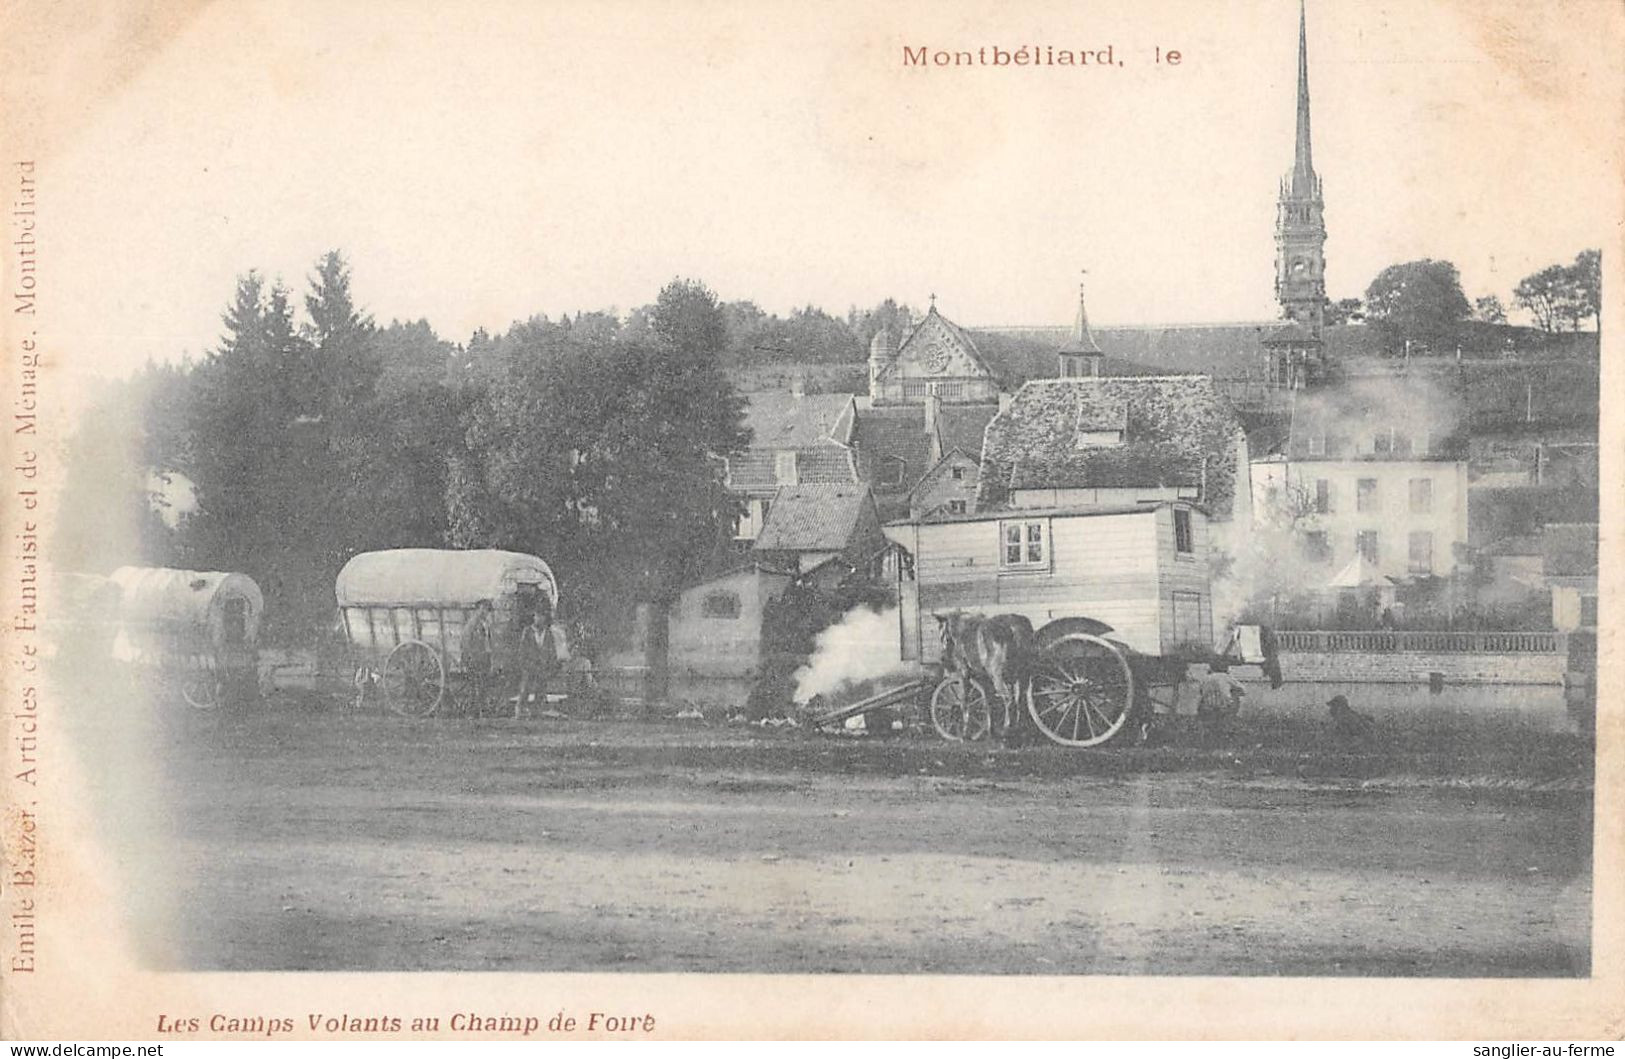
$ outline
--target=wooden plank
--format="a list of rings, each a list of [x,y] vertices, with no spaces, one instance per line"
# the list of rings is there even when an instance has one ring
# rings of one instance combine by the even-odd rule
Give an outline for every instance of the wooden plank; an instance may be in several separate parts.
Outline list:
[[[906,700],[928,686],[928,681],[921,679],[881,692],[852,704],[819,716],[811,721],[814,727],[821,727],[844,721],[852,717],[877,709],[896,705]]]

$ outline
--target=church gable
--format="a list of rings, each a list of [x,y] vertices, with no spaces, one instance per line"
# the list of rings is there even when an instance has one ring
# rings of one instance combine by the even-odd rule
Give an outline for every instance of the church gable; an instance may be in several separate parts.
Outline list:
[[[939,315],[933,307],[922,322],[910,333],[881,377],[888,380],[915,379],[968,379],[991,380],[992,375],[968,335]]]

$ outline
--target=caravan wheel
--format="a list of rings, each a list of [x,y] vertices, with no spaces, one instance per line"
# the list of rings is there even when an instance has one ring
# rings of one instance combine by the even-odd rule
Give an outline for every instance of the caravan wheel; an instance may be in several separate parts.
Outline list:
[[[1092,747],[1107,743],[1125,728],[1133,709],[1135,680],[1128,661],[1121,648],[1100,636],[1072,632],[1045,648],[1027,688],[1028,711],[1036,725],[1053,742],[1072,747]]]
[[[434,649],[421,641],[407,640],[396,646],[387,657],[383,667],[382,680],[385,702],[389,709],[404,716],[423,717],[434,713],[444,699],[446,690],[446,674],[440,657]]]

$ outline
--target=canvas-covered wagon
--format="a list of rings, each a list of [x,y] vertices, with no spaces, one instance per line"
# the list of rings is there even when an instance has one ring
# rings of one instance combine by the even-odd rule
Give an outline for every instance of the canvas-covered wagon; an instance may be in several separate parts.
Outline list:
[[[942,621],[952,615],[1019,615],[1032,624],[1037,656],[1012,708],[1024,708],[1040,732],[1051,741],[1072,747],[1100,746],[1122,735],[1150,704],[1154,690],[1176,689],[1191,662],[1264,662],[1258,634],[1230,635],[1216,652],[1207,516],[1199,506],[1179,500],[1118,507],[1009,509],[995,512],[943,515],[886,526],[887,535],[900,549],[896,563],[900,656],[920,668],[919,687],[931,689],[929,716],[938,733],[953,739],[975,739],[987,733],[994,691],[982,681],[944,669]],[[882,708],[907,695],[906,686],[874,700]]]
[[[558,606],[558,586],[550,567],[536,555],[497,550],[399,549],[356,554],[340,572],[335,588],[340,619],[357,666],[357,685],[364,697],[369,687],[380,686],[386,706],[404,715],[425,716],[460,700],[471,706],[485,684],[499,685],[505,675],[519,672],[527,628],[547,629]]]
[[[109,579],[117,586],[116,625],[112,648],[114,658],[146,669],[177,685],[180,696],[189,704],[200,709],[248,704],[258,699],[258,637],[264,606],[263,594],[252,578],[240,573],[189,571],[163,568],[121,567]]]

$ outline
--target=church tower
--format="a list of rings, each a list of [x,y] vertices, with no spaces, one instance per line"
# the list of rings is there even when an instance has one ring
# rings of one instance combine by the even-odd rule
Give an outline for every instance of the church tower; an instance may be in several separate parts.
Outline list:
[[[1294,166],[1280,184],[1277,224],[1276,292],[1284,318],[1301,324],[1318,340],[1324,323],[1325,291],[1325,230],[1321,182],[1313,167],[1312,158],[1305,10],[1300,0],[1296,134]]]

